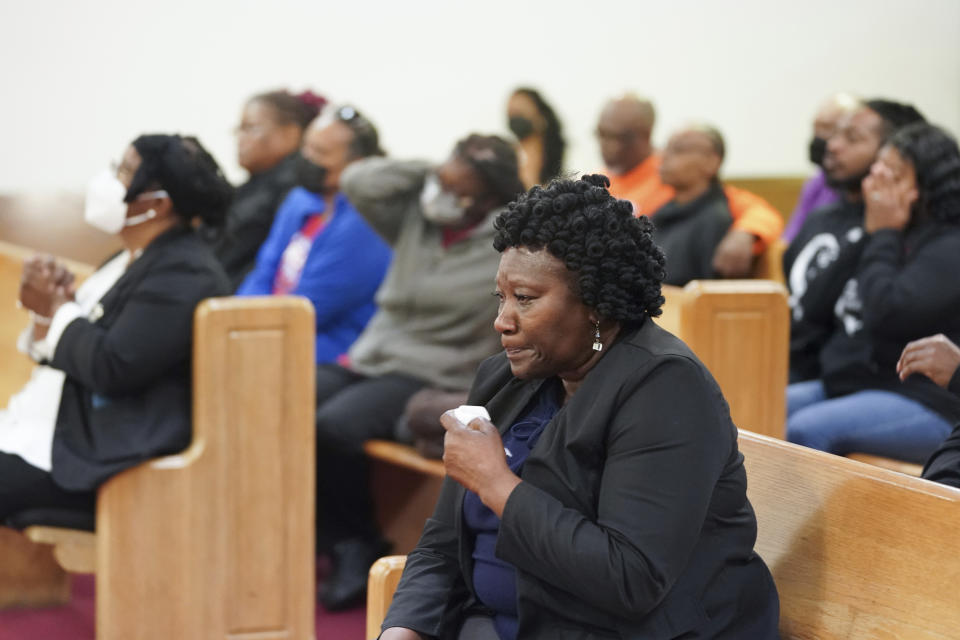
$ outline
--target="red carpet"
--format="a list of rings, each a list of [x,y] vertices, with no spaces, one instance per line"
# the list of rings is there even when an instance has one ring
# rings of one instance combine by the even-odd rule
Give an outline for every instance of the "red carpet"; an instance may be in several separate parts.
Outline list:
[[[94,577],[90,575],[78,575],[74,577],[72,601],[66,606],[44,609],[0,611],[0,640],[95,640],[94,611]],[[361,606],[345,612],[333,613],[326,612],[318,605],[316,613],[316,640],[360,640],[364,639],[365,607]],[[322,563],[318,562],[318,578],[323,571]]]

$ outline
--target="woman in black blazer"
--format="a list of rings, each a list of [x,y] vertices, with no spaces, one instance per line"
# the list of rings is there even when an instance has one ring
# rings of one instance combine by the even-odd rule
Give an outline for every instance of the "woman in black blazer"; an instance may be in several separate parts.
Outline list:
[[[415,638],[776,638],[780,605],[771,574],[753,550],[757,521],[746,496],[746,474],[727,406],[712,376],[682,342],[650,321],[660,313],[664,257],[651,240],[649,220],[632,216],[630,204],[611,198],[601,175],[534,188],[499,217],[494,247],[502,253],[496,284],[499,314],[495,323],[505,351],[481,365],[468,403],[485,407],[491,417],[461,422],[452,411],[444,415],[446,479],[435,511],[407,565],[383,627],[382,639]]]
[[[115,171],[105,171],[90,183],[84,216],[92,225],[121,237],[125,249],[106,263],[76,291],[71,273],[50,257],[36,257],[25,262],[19,302],[31,312],[32,324],[21,338],[21,347],[39,362],[35,375],[0,416],[0,521],[24,509],[60,507],[92,511],[96,488],[111,475],[149,458],[183,449],[191,441],[190,365],[193,312],[203,298],[229,294],[229,283],[219,263],[193,230],[195,222],[216,223],[222,221],[233,192],[214,160],[196,139],[170,135],[144,135],[132,142]]]

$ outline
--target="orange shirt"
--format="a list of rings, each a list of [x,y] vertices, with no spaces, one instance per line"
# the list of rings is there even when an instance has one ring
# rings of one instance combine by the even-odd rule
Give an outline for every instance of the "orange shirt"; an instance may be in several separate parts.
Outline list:
[[[626,174],[617,176],[608,175],[611,181],[610,192],[616,198],[630,200],[637,215],[652,215],[674,197],[674,189],[661,181],[659,171],[661,159],[658,154],[653,154],[643,162]],[[754,248],[754,253],[762,253],[766,246],[778,239],[783,229],[783,219],[779,212],[762,198],[751,192],[728,185],[724,185],[724,190],[734,223],[733,228],[749,232],[758,238]]]

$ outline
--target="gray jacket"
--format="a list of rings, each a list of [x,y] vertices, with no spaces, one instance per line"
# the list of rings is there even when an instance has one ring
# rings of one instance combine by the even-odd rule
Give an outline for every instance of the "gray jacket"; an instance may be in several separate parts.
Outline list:
[[[425,380],[432,385],[449,389],[468,389],[480,362],[500,349],[499,338],[493,327],[497,306],[492,294],[500,256],[492,247],[494,211],[465,239],[444,249],[442,242],[442,229],[424,218],[420,204],[420,194],[429,165],[423,162],[371,158],[351,164],[341,176],[341,188],[356,209],[394,250],[393,262],[376,296],[378,310],[349,352],[352,368],[369,377],[399,372]]]

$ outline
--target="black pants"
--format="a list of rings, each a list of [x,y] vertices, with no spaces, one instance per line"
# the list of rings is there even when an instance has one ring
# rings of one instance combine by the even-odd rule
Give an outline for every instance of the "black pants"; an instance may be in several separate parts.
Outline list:
[[[352,538],[379,539],[379,531],[376,524],[369,482],[369,467],[362,450],[363,443],[370,439],[392,439],[396,420],[401,416],[409,397],[427,385],[425,381],[398,373],[375,377],[367,377],[336,365],[328,364],[317,368],[317,522],[318,550],[328,551],[338,542]]]
[[[0,523],[5,522],[8,517],[26,509],[45,508],[62,508],[93,513],[95,509],[96,491],[82,492],[66,491],[55,484],[51,474],[31,465],[17,455],[0,452]]]
[[[949,436],[937,449],[927,462],[922,477],[929,480],[960,488],[960,425],[957,425]]]

